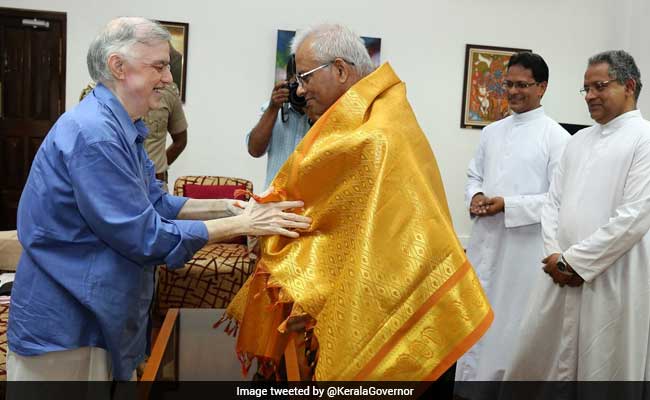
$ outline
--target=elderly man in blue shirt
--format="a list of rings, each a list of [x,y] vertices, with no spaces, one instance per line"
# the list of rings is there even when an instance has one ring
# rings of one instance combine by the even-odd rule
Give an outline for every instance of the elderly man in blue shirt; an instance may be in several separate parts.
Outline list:
[[[130,380],[149,347],[149,308],[152,301],[155,265],[164,264],[178,268],[206,243],[221,241],[240,235],[280,235],[298,237],[297,229],[308,229],[310,219],[284,210],[303,206],[299,201],[259,204],[252,200],[239,209],[233,200],[198,200],[172,196],[162,191],[154,176],[154,167],[142,147],[148,131],[140,118],[159,103],[161,89],[172,81],[169,65],[169,33],[157,23],[141,18],[125,17],[112,20],[90,45],[87,58],[90,75],[99,84],[80,104],[60,117],[47,136],[35,158],[18,208],[18,235],[24,248],[12,292],[8,332],[9,352],[7,359],[9,380]]]

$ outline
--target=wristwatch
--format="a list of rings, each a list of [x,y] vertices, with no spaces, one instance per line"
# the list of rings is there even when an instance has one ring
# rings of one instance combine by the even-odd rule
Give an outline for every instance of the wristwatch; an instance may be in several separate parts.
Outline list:
[[[574,271],[573,270],[565,259],[563,255],[561,253],[560,256],[557,261],[556,263],[558,271],[563,274],[568,275],[574,275]]]

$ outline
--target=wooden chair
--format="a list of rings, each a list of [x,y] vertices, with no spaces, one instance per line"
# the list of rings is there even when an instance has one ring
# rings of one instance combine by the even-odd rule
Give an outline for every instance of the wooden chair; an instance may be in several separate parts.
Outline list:
[[[178,381],[178,340],[179,309],[175,308],[169,308],[152,348],[151,354],[147,361],[142,375],[139,381],[148,382],[152,382],[158,379],[166,379]],[[160,367],[171,363],[172,369],[171,373],[165,374]]]

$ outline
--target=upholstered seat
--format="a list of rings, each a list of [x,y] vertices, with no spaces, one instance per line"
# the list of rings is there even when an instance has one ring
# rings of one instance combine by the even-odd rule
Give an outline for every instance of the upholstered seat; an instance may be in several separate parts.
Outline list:
[[[15,272],[22,251],[22,247],[18,239],[16,231],[0,231],[0,273],[8,273]],[[6,380],[6,357],[8,348],[7,339],[7,328],[9,312],[9,304],[0,304],[0,381]],[[0,399],[3,393],[0,389]]]
[[[231,300],[253,270],[254,264],[254,257],[249,250],[249,244],[244,239],[244,243],[221,243],[209,244],[200,250],[182,268],[173,270],[165,267],[160,268],[157,289],[156,312],[163,318],[168,308],[226,308]],[[174,186],[174,195],[202,198],[232,198],[235,190],[240,189],[252,192],[253,188],[252,182],[244,179],[212,176],[184,176],[177,179]],[[241,200],[248,200],[248,195],[244,195]]]
[[[9,313],[9,304],[5,304],[0,306],[0,380],[6,380],[6,358],[8,349],[7,334],[7,328]]]

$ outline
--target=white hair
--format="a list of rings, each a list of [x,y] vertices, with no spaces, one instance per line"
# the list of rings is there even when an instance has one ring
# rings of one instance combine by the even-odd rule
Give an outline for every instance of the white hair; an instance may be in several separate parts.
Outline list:
[[[337,58],[341,58],[352,65],[360,77],[364,77],[372,72],[375,68],[364,44],[363,39],[347,27],[337,24],[322,24],[305,29],[297,32],[291,43],[291,52],[295,54],[300,45],[308,38],[313,39],[311,43],[311,48],[317,61],[321,63],[327,63],[332,61]]]
[[[150,44],[160,41],[170,42],[171,37],[168,31],[158,23],[141,17],[119,17],[109,22],[90,44],[87,56],[87,61],[89,73],[92,79],[97,82],[107,83],[113,81],[113,76],[108,66],[107,62],[110,55],[117,53],[126,56],[128,56],[132,46],[137,43]]]

